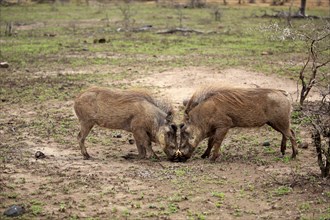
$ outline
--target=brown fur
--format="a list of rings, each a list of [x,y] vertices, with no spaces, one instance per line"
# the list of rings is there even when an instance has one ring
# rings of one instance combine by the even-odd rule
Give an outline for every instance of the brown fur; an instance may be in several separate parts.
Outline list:
[[[78,135],[79,144],[83,155],[87,160],[90,157],[84,145],[85,139],[95,124],[105,128],[126,130],[133,133],[139,153],[139,158],[152,157],[157,157],[151,147],[151,142],[155,142],[161,144],[163,148],[176,146],[176,126],[172,123],[173,115],[173,110],[172,106],[164,101],[158,100],[152,97],[148,91],[142,90],[132,90],[122,91],[96,87],[92,87],[78,95],[74,103],[74,109],[81,125],[81,129]]]
[[[297,155],[296,143],[294,133],[290,128],[290,119],[291,105],[286,92],[282,90],[255,88],[248,89],[238,88],[224,88],[212,86],[208,88],[203,88],[194,94],[187,104],[185,111],[184,123],[181,127],[181,136],[180,151],[184,157],[189,158],[199,142],[208,137],[209,139],[208,147],[202,157],[209,157],[211,149],[214,147],[212,161],[217,158],[221,143],[229,129],[235,127],[259,127],[265,124],[269,125],[282,134],[281,153],[285,153],[287,137],[290,139],[292,146],[292,155],[293,159]]]

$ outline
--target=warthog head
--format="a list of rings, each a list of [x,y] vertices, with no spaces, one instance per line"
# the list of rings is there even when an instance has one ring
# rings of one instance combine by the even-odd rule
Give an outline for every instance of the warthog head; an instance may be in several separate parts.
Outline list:
[[[157,135],[158,141],[169,160],[173,160],[173,159],[175,156],[175,152],[176,152],[178,148],[177,139],[177,126],[173,123],[167,123],[159,128]]]
[[[194,125],[188,123],[186,124],[181,124],[180,127],[180,145],[178,151],[177,150],[178,159],[180,162],[184,162],[191,157],[195,149],[198,145],[202,138],[202,133],[201,129]]]

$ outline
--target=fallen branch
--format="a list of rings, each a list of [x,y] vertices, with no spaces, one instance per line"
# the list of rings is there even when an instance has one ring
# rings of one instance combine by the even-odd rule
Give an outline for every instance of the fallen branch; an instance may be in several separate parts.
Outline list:
[[[259,16],[255,15],[254,17],[261,18],[285,18],[302,19],[311,19],[309,18],[315,19],[319,19],[330,20],[330,17],[323,17],[311,15],[305,15],[305,16],[298,13],[292,14],[290,13],[292,12],[282,11],[275,11],[275,13],[273,14],[268,14],[266,11],[263,15]]]
[[[166,30],[162,31],[155,32],[158,34],[171,34],[179,32],[184,33],[191,33],[204,34],[204,32],[191,29],[185,28],[175,28]]]

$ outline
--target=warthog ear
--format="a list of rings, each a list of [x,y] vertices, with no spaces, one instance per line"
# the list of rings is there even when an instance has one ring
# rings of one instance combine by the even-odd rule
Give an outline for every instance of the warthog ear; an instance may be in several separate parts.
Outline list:
[[[167,123],[168,123],[172,122],[173,118],[173,114],[171,111],[167,113],[166,119],[165,119]]]
[[[177,131],[177,126],[175,124],[171,124],[171,128],[173,129],[176,134]]]
[[[188,99],[184,99],[182,103],[184,107],[185,106],[186,107],[189,101]]]

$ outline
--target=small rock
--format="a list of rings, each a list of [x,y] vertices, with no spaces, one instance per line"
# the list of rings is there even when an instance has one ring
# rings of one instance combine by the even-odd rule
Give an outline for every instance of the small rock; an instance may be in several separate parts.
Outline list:
[[[57,35],[54,33],[44,33],[44,36],[47,37],[55,37]]]
[[[264,147],[270,146],[270,142],[268,141],[264,141],[266,142],[263,142],[262,146],[266,146]]]
[[[134,144],[135,143],[134,139],[130,139],[128,140],[129,144]]]
[[[307,142],[304,142],[299,144],[299,148],[307,149],[309,145]]]
[[[157,209],[157,206],[153,205],[149,205],[149,207],[147,208],[152,209]]]
[[[10,65],[6,62],[0,62],[0,68],[8,68],[9,66]]]
[[[43,152],[39,151],[38,150],[35,154],[35,158],[38,159],[42,159],[46,158],[45,154]]]
[[[272,55],[274,53],[270,51],[264,51],[260,54],[263,55]]]
[[[98,43],[106,43],[106,39],[104,38],[102,38],[98,40]]]
[[[18,216],[24,214],[25,210],[25,208],[23,206],[19,205],[14,205],[10,207],[4,212],[4,216],[5,215],[9,217],[13,217]]]
[[[93,42],[94,44],[99,43],[106,43],[106,39],[105,38],[102,38],[98,39],[94,39]]]
[[[122,138],[122,135],[121,134],[117,134],[117,135],[112,136],[115,138]]]
[[[283,208],[279,206],[280,205],[275,204],[273,205],[272,205],[271,209],[276,210],[280,210]]]

